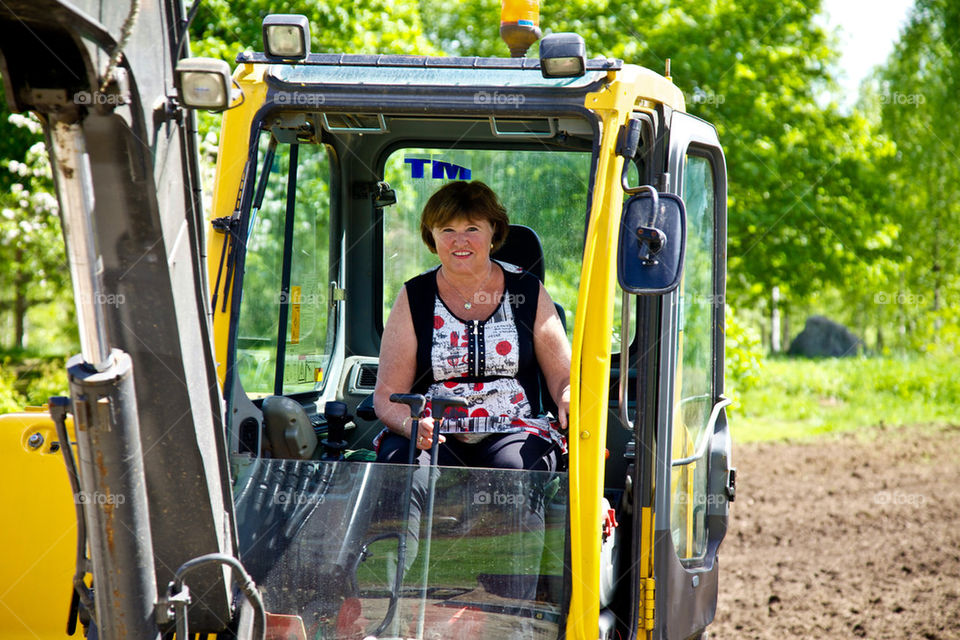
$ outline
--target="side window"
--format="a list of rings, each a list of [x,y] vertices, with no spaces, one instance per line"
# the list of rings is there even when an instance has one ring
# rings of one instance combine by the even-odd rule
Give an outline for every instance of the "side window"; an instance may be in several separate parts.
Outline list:
[[[279,144],[268,174],[265,193],[260,209],[252,209],[247,241],[247,252],[237,339],[237,370],[245,390],[253,398],[275,393],[278,358],[282,358],[282,394],[314,390],[322,386],[332,348],[335,323],[331,322],[328,300],[330,283],[329,262],[330,168],[326,148],[301,143],[294,153],[292,145]],[[286,207],[291,157],[297,157],[294,212],[288,226]],[[270,134],[266,132],[261,139],[259,182]],[[281,342],[280,322],[285,320]]]
[[[672,469],[673,504],[671,521],[674,544],[680,559],[694,559],[704,555],[706,542],[706,507],[707,467],[705,439],[711,437],[707,429],[714,402],[714,315],[718,302],[714,289],[715,199],[714,171],[711,160],[691,150],[686,157],[683,175],[683,193],[687,218],[687,245],[679,312],[680,330],[678,345],[681,354],[677,374],[672,450],[674,465]]]

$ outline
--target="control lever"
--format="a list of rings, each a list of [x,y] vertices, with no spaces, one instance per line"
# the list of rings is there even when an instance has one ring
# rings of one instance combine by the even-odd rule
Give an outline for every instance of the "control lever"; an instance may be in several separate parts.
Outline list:
[[[418,394],[390,394],[390,402],[407,405],[412,416],[410,439],[408,450],[408,467],[406,478],[403,501],[404,509],[402,528],[398,536],[397,567],[386,614],[372,636],[376,638],[380,637],[392,622],[396,614],[405,568],[407,545],[408,525],[410,518],[412,497],[413,479],[415,469],[413,465],[418,451],[415,445],[417,436],[419,418],[425,407],[426,403],[425,396]]]
[[[348,413],[346,404],[338,401],[330,401],[325,404],[324,415],[327,421],[327,438],[321,441],[324,451],[320,460],[329,461],[344,460],[343,452],[347,445],[344,436],[346,422],[352,421],[352,416]]]
[[[428,488],[425,511],[425,527],[428,532],[433,532],[433,516],[436,484],[439,474],[438,460],[440,429],[444,416],[448,408],[456,406],[461,407],[466,407],[467,403],[463,398],[452,396],[432,396],[431,401],[432,413],[434,420],[434,426],[431,443]],[[423,638],[426,613],[427,593],[427,586],[429,582],[429,568],[431,553],[432,535],[427,535],[423,547],[424,562],[421,582],[420,607],[416,638]],[[410,448],[413,449],[413,441]]]
[[[467,403],[465,399],[455,396],[433,396],[431,400],[432,414],[434,418],[435,427],[433,434],[433,440],[431,448],[431,464],[436,466],[437,454],[437,447],[440,431],[440,424],[446,412],[449,407],[466,407]]]
[[[408,464],[413,464],[416,454],[417,431],[419,419],[424,410],[426,404],[426,400],[424,396],[420,394],[391,394],[389,398],[391,402],[408,405],[410,414],[413,419],[411,423],[410,444],[408,458]]]

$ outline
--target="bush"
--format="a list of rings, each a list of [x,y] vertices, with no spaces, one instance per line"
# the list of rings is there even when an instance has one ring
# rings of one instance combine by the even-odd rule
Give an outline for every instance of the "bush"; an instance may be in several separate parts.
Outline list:
[[[68,384],[65,361],[63,358],[39,359],[26,360],[21,377],[23,384],[21,391],[25,399],[25,404],[37,406],[45,404],[51,396],[61,396],[68,395]]]
[[[20,410],[23,406],[23,398],[17,392],[14,387],[16,380],[16,376],[8,366],[8,362],[4,359],[2,368],[0,368],[0,413],[8,413]]]
[[[64,359],[59,357],[47,358],[26,356],[20,352],[2,356],[0,372],[0,413],[9,413],[23,410],[26,406],[39,406],[45,404],[52,395],[68,395],[68,385]]]
[[[762,380],[764,369],[764,354],[762,340],[758,332],[753,328],[739,322],[733,309],[727,305],[725,313],[725,359],[726,395],[735,401],[735,407],[739,406],[740,395],[756,387]]]

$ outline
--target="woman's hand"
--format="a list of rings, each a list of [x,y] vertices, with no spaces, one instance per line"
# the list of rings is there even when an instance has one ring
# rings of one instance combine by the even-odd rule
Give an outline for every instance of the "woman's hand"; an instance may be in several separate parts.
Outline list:
[[[558,399],[557,403],[558,414],[557,418],[561,428],[564,432],[568,429],[570,396],[570,386],[566,384],[564,388],[558,395]]]
[[[432,417],[421,418],[418,424],[418,430],[417,441],[414,445],[421,450],[428,450],[432,447],[432,442],[435,425]],[[439,443],[445,442],[445,436],[439,433]],[[409,431],[406,437],[410,437]]]

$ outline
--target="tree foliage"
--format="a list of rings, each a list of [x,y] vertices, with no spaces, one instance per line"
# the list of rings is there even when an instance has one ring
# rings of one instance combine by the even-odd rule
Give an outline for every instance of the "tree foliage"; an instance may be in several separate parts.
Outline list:
[[[726,0],[659,0],[643,3],[594,0],[544,4],[541,23],[549,31],[575,31],[585,37],[589,53],[613,56],[663,72],[670,57],[674,82],[685,91],[688,109],[716,125],[725,149],[729,178],[729,288],[733,304],[747,306],[763,305],[776,285],[790,304],[805,302],[827,287],[845,288],[850,279],[885,257],[897,232],[890,223],[883,176],[874,170],[877,162],[893,154],[893,147],[883,135],[876,135],[862,114],[843,114],[835,104],[820,105],[819,95],[834,85],[830,70],[836,59],[829,36],[816,22],[820,1],[798,0],[759,0],[747,4]],[[442,17],[429,23],[427,34],[452,53],[466,55],[505,55],[505,47],[496,36],[498,2],[488,0],[472,3],[456,12],[445,12],[436,0],[421,3]]]
[[[864,93],[865,108],[878,116],[878,124],[896,144],[896,154],[885,164],[892,210],[903,231],[896,245],[889,286],[884,295],[884,316],[897,324],[899,340],[915,348],[929,349],[938,343],[956,350],[960,331],[960,257],[957,252],[960,235],[960,133],[954,125],[957,113],[956,100],[960,86],[960,6],[947,0],[918,0],[908,23],[889,60]]]
[[[191,26],[191,33],[193,54],[220,57],[233,64],[238,53],[248,49],[262,51],[262,20],[267,14],[296,13],[306,15],[310,23],[312,52],[435,54],[439,51],[424,35],[419,3],[409,0],[376,0],[360,3],[334,3],[326,2],[304,3],[286,1],[249,0],[234,2],[226,0],[205,0]]]
[[[52,188],[52,177],[47,154],[43,142],[39,141],[40,125],[34,118],[11,113],[7,119],[17,139],[34,141],[20,158],[8,158],[0,161],[0,173],[8,186],[0,194],[0,264],[3,264],[4,276],[0,281],[0,311],[5,312],[12,325],[11,339],[8,347],[23,349],[26,345],[27,315],[32,307],[57,300],[69,303],[67,292],[69,283],[58,214],[58,204]]]
[[[960,94],[960,4],[951,0],[918,0],[901,38],[886,65],[863,88],[860,104],[850,114],[823,97],[836,89],[831,71],[838,62],[831,36],[818,22],[821,0],[707,0],[574,0],[541,3],[543,32],[575,31],[585,38],[589,54],[616,57],[663,72],[670,57],[674,82],[685,92],[688,110],[716,125],[725,149],[729,178],[729,297],[742,323],[754,323],[767,313],[771,290],[777,286],[789,311],[825,310],[862,330],[874,330],[877,345],[922,348],[936,341],[956,344],[960,331],[960,261],[956,247],[960,233],[960,132],[953,126],[956,110],[952,98]],[[241,50],[261,50],[261,19],[269,13],[305,13],[311,23],[312,51],[507,56],[498,34],[499,1],[477,0],[452,5],[434,0],[376,0],[356,4],[204,0],[191,27],[191,54],[219,57],[232,63]],[[67,295],[58,222],[36,130],[9,126],[0,138],[0,265],[0,317],[8,318],[6,344],[23,343],[21,306]],[[215,150],[219,117],[201,113],[202,148],[210,156]],[[7,122],[6,104],[1,104],[0,121]]]

